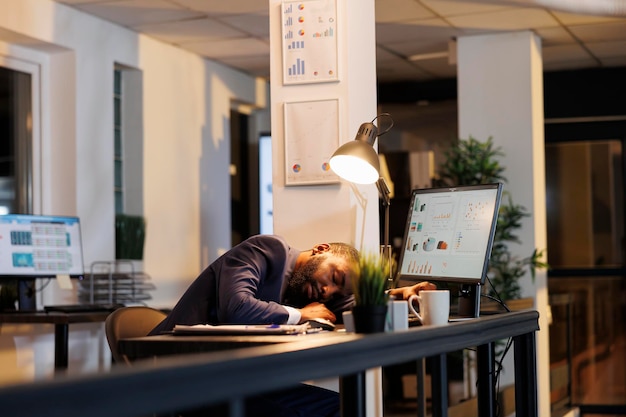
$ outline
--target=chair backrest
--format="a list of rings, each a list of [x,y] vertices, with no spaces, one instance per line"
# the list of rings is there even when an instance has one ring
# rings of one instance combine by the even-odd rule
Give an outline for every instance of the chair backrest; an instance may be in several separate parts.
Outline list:
[[[119,308],[110,314],[105,321],[105,331],[108,343],[115,363],[124,363],[130,366],[130,360],[124,355],[120,353],[118,346],[118,340],[125,338],[147,336],[152,329],[166,317],[165,313],[159,310],[153,308],[142,306],[132,306]]]

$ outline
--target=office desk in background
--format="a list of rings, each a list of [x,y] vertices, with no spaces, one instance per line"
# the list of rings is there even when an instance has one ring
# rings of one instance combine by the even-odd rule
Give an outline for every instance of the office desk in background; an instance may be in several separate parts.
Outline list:
[[[69,325],[77,323],[104,322],[111,311],[74,312],[70,313],[37,311],[29,312],[17,311],[19,312],[0,313],[0,323],[27,324],[53,324],[55,327],[55,362],[54,361],[55,372],[64,372],[68,366],[68,353]]]

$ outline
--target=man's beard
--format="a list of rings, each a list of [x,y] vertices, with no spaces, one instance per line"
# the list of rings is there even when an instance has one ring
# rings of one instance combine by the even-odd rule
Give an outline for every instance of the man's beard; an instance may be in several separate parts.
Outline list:
[[[314,256],[307,261],[302,267],[295,270],[294,271],[289,279],[285,295],[285,300],[286,304],[299,308],[303,307],[313,302],[322,301],[319,299],[313,299],[309,298],[307,291],[305,291],[306,284],[316,285],[312,277],[313,273],[319,268],[323,260],[323,256]]]

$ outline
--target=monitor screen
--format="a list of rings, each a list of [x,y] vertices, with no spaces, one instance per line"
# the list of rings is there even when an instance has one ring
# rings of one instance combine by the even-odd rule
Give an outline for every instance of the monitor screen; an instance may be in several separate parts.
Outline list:
[[[0,216],[0,276],[19,278],[17,279],[52,277],[59,275],[69,275],[73,277],[83,277],[82,245],[79,218],[75,217],[24,215],[9,214]]]
[[[502,184],[494,184],[427,189],[417,189],[412,192],[398,268],[399,279],[411,281],[437,281],[456,282],[464,284],[483,284],[486,276],[496,225],[502,189]]]

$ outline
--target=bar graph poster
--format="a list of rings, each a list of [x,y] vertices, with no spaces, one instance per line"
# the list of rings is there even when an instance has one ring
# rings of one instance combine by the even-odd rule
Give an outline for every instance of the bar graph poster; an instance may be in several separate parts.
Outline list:
[[[283,81],[284,85],[338,81],[337,64],[338,60],[337,43],[337,31],[336,0],[301,0],[299,1],[286,1],[282,2],[283,44]]]
[[[286,185],[307,185],[335,183],[340,179],[334,174],[329,165],[329,159],[338,147],[339,137],[338,99],[314,101],[286,103],[284,108],[285,132],[285,143]]]

